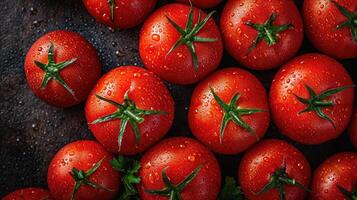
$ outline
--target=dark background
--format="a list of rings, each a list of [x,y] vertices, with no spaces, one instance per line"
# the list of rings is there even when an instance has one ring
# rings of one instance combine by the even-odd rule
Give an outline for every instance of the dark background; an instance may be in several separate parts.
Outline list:
[[[84,103],[67,109],[61,109],[50,106],[36,98],[27,85],[23,68],[24,57],[27,51],[35,40],[47,32],[58,29],[65,29],[78,32],[90,41],[97,49],[103,64],[103,73],[107,72],[114,67],[122,65],[135,65],[142,66],[138,52],[138,37],[140,26],[136,29],[114,31],[96,22],[86,11],[80,0],[0,0],[1,42],[0,61],[1,70],[0,79],[0,197],[14,190],[24,187],[46,187],[46,181],[47,167],[52,157],[61,147],[70,142],[81,139],[94,139],[87,126],[83,111]],[[282,136],[277,131],[273,124],[264,138],[283,138],[296,146],[305,154],[313,169],[320,163],[335,152],[346,151],[355,151],[349,141],[346,132],[338,138],[322,145],[308,146],[297,144]],[[167,137],[182,135],[191,137],[186,116],[192,91],[194,86],[180,86],[167,84],[176,102],[176,115],[174,125]],[[236,176],[236,170],[242,154],[232,156],[217,155],[221,165],[223,175]],[[253,72],[263,83],[268,90],[276,70],[271,71]],[[357,74],[352,72],[352,69],[357,67],[357,59],[342,61],[356,84]],[[228,66],[240,66],[232,58],[225,54],[221,67]],[[307,52],[316,52],[306,40],[299,54]],[[164,5],[166,1],[162,0],[158,6]],[[219,14],[215,14],[215,18],[219,19]],[[222,11],[222,4],[217,10]]]

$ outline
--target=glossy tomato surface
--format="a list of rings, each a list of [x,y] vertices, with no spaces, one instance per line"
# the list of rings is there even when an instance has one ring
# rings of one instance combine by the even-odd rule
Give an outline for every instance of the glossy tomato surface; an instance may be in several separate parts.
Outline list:
[[[85,113],[90,129],[98,141],[104,145],[111,152],[129,155],[135,154],[143,151],[163,137],[168,131],[172,125],[174,114],[174,102],[172,96],[163,83],[156,75],[142,68],[131,66],[123,66],[114,69],[103,76],[96,85],[89,96],[85,108]],[[94,124],[92,122],[102,117],[109,115],[119,109],[115,106],[100,99],[95,95],[99,95],[105,98],[122,104],[126,93],[130,100],[132,100],[138,109],[147,110],[155,110],[163,112],[163,114],[151,115],[145,116],[143,122],[138,124],[140,135],[140,144],[138,144],[136,136],[130,123],[128,123],[125,129],[120,150],[119,149],[118,137],[120,130],[121,119],[116,119],[100,123]]]
[[[107,200],[114,199],[119,190],[120,178],[120,174],[111,167],[110,160],[113,159],[113,155],[107,151],[98,143],[94,141],[84,140],[73,142],[68,144],[58,151],[56,155],[53,158],[49,166],[48,171],[47,180],[51,193],[56,200],[70,200],[75,185],[75,181],[71,174],[73,168],[84,171],[85,172],[93,167],[97,163],[103,160],[99,167],[88,179],[92,182],[103,188],[104,189],[96,189],[87,185],[81,186],[75,196],[75,200]]]
[[[273,121],[280,130],[281,133],[296,141],[306,144],[319,144],[337,137],[346,129],[352,115],[354,100],[354,96],[353,83],[348,73],[341,64],[329,57],[319,54],[306,54],[296,58],[285,64],[275,76],[271,86],[269,99]],[[323,102],[331,102],[332,106],[320,107],[322,112],[332,120],[330,121],[319,116],[312,110],[305,112],[301,112],[309,106],[300,102],[297,96],[307,99],[312,98],[306,86],[308,86],[318,95],[330,89],[341,87],[348,87],[346,89],[328,96],[322,99]]]
[[[36,96],[47,103],[59,107],[67,107],[75,105],[85,100],[91,89],[100,76],[101,70],[101,65],[100,60],[95,49],[87,40],[77,33],[62,30],[58,30],[46,34],[36,41],[29,50],[26,56],[24,67],[28,84]],[[46,72],[37,65],[35,62],[36,61],[47,65],[49,50],[53,43],[54,51],[54,59],[55,63],[59,63],[76,59],[73,63],[60,70],[59,74],[64,81],[73,92],[73,95],[62,85],[56,80],[52,78],[48,83],[46,87],[42,87],[42,83],[45,77]]]
[[[312,190],[310,199],[317,200],[347,200],[346,195],[345,197],[337,187],[341,187],[350,192],[354,189],[356,189],[357,177],[357,154],[354,152],[344,152],[333,155],[329,158],[318,167],[314,173],[314,175],[311,188]]]
[[[211,149],[216,152],[224,154],[236,154],[245,150],[253,144],[257,142],[257,137],[262,139],[269,126],[270,119],[269,114],[268,99],[265,89],[259,80],[252,74],[242,69],[236,68],[227,68],[216,72],[203,81],[196,87],[192,96],[189,110],[188,121],[191,130],[194,136]],[[224,131],[222,142],[220,142],[220,130],[222,126],[222,121],[226,113],[214,98],[211,89],[228,105],[235,94],[241,95],[236,103],[235,107],[243,109],[260,109],[264,111],[248,115],[242,115],[241,117],[244,122],[251,127],[253,131],[248,130],[230,120]]]
[[[294,56],[302,44],[303,34],[303,26],[301,17],[297,8],[294,2],[290,0],[270,0],[272,1],[260,0],[255,1],[247,0],[230,0],[225,6],[221,14],[220,25],[226,49],[233,58],[248,68],[258,70],[264,70],[278,67]],[[269,35],[270,38],[276,36],[275,44],[269,44],[263,39],[257,43],[255,48],[253,48],[253,44],[257,37],[258,37],[259,31],[247,25],[248,22],[263,25],[273,14],[275,14],[276,19],[272,21],[272,25],[277,27],[282,25],[291,24],[291,25],[288,29],[275,34],[270,31],[271,35]],[[267,36],[263,38],[269,38]]]
[[[218,5],[222,0],[191,0],[192,4],[197,7],[204,9],[208,8],[212,8]],[[175,0],[178,2],[189,4],[190,2],[190,0]]]
[[[170,53],[168,52],[181,37],[179,33],[168,20],[167,17],[171,19],[180,27],[184,29],[188,20],[190,9],[189,5],[175,3],[163,6],[156,10],[145,22],[141,30],[139,42],[139,49],[140,55],[145,66],[157,74],[163,79],[173,83],[182,84],[190,84],[198,81],[217,68],[221,60],[223,52],[223,45],[219,29],[212,18],[209,19],[205,25],[196,35],[198,37],[215,39],[215,42],[193,42],[197,56],[198,64],[197,69],[195,69],[192,55],[188,47],[184,44],[180,45]],[[204,12],[194,7],[193,12],[193,24],[198,23],[198,17],[200,12],[201,20],[207,16]]]
[[[238,179],[241,187],[246,197],[251,200],[280,200],[280,194],[277,188],[274,188],[262,193],[258,194],[267,183],[269,183],[271,176],[274,172],[285,165],[286,167],[286,172],[289,177],[300,183],[304,187],[308,188],[311,174],[309,164],[305,157],[298,149],[284,141],[275,139],[269,139],[261,142],[254,146],[243,155],[238,171]],[[284,186],[286,200],[304,200],[307,194],[305,190],[297,186],[285,185]]]
[[[125,29],[132,28],[138,25],[144,21],[144,20],[150,13],[154,8],[156,4],[157,0],[87,0],[83,0],[84,5],[89,13],[99,22],[113,28]],[[111,1],[113,2],[113,13],[111,10]]]
[[[162,176],[162,171],[166,168],[166,173],[170,181],[175,185],[181,182],[196,169],[201,166],[201,169],[191,182],[183,189],[181,193],[182,199],[189,200],[197,200],[201,199],[210,200],[216,200],[217,197],[220,190],[221,180],[221,174],[219,165],[216,159],[212,153],[200,143],[192,139],[183,137],[178,137],[176,138],[165,139],[145,153],[140,162],[142,166],[139,172],[139,176],[141,177],[141,182],[138,187],[140,194],[141,200],[160,200],[169,199],[166,196],[152,195],[144,191],[149,190],[159,190],[165,187]]]
[[[341,24],[347,20],[347,18],[338,8],[331,0],[305,0],[303,7],[303,13],[305,25],[306,32],[309,39],[312,44],[320,51],[333,57],[340,59],[353,58],[357,58],[357,38],[355,41],[352,36],[351,28],[347,26],[339,29],[336,27]],[[333,0],[337,3],[351,13],[355,13],[357,10],[357,0]]]
[[[353,147],[357,148],[357,108],[355,104],[354,114],[353,112],[353,114],[348,131],[350,137],[351,143],[355,146]]]
[[[2,200],[53,200],[53,199],[50,194],[49,191],[46,190],[41,188],[23,188],[25,189],[21,189],[14,191],[2,198]]]

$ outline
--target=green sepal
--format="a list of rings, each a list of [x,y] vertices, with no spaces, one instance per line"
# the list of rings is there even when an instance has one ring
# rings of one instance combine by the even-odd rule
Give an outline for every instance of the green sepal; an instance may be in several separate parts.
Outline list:
[[[234,178],[230,177],[226,177],[225,180],[225,185],[222,190],[219,196],[218,200],[245,200],[244,194],[243,193],[240,187],[236,185],[236,182]]]
[[[357,180],[355,184],[355,185],[352,191],[353,192],[350,192],[341,186],[339,185],[337,185],[338,190],[348,199],[346,200],[357,200]]]
[[[345,8],[339,4],[335,1],[331,0],[331,2],[335,5],[342,15],[343,15],[348,19],[336,26],[337,31],[338,30],[346,27],[350,28],[350,31],[353,39],[357,44],[357,11],[353,12],[350,12]]]
[[[111,21],[114,21],[114,12],[115,4],[115,0],[108,0],[109,5],[110,9],[110,13]]]

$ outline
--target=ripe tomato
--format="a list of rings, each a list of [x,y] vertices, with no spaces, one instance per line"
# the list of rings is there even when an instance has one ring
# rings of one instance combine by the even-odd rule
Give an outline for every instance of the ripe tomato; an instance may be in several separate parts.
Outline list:
[[[151,15],[143,25],[140,35],[139,47],[140,55],[146,67],[154,72],[164,79],[171,82],[179,84],[190,84],[196,82],[217,68],[221,60],[223,52],[223,46],[220,33],[217,26],[211,16],[213,13],[207,15],[199,9],[182,4],[170,4],[160,8]]]
[[[78,200],[98,200],[96,199],[106,200],[113,199],[116,195],[119,189],[120,178],[120,174],[113,169],[110,164],[110,160],[113,159],[113,155],[105,150],[99,143],[87,140],[83,140],[70,143],[65,146],[55,155],[50,164],[48,171],[47,180],[51,193],[56,200],[68,200],[72,198]]]
[[[142,166],[139,172],[139,176],[141,177],[141,182],[138,187],[140,196],[142,200],[155,200],[174,199],[197,200],[216,200],[220,189],[221,177],[219,165],[213,154],[201,144],[190,138],[179,137],[177,138],[173,138],[165,139],[145,153],[141,160],[141,164]]]
[[[245,150],[253,144],[257,142],[258,139],[263,137],[269,125],[268,99],[265,89],[258,79],[250,73],[244,70],[237,68],[228,68],[215,73],[199,84],[196,88],[192,96],[188,117],[189,124],[192,132],[197,138],[215,152],[226,154],[236,154]]]
[[[269,139],[259,143],[249,150],[247,152],[243,157],[240,164],[238,172],[238,177],[240,185],[247,199],[254,200],[275,200],[279,199],[283,200],[285,195],[285,200],[303,200],[306,195],[306,188],[308,188],[311,173],[309,163],[301,152],[293,146],[284,141],[275,139]]]
[[[352,120],[351,120],[348,132],[350,137],[350,139],[353,145],[357,148],[357,106],[355,106],[354,112],[352,118]]]
[[[257,70],[265,70],[280,66],[295,55],[302,43],[303,35],[303,26],[301,17],[297,8],[294,2],[290,0],[274,0],[270,1],[264,0],[258,0],[254,1],[248,0],[232,0],[227,3],[222,13],[220,25],[226,49],[238,62],[249,68]]]
[[[13,192],[2,198],[2,200],[51,200],[53,199],[48,191],[41,188],[23,188],[25,189],[20,189]]]
[[[218,5],[222,0],[175,0],[178,2],[189,4],[190,2],[191,1],[194,6],[198,7],[203,9],[212,8]]]
[[[311,195],[311,199],[318,200],[353,200],[357,198],[357,154],[350,152],[344,152],[336,154],[329,158],[318,167],[314,173],[311,189],[312,189]]]
[[[304,0],[303,13],[306,30],[307,35],[314,46],[319,50],[329,55],[340,59],[353,58],[357,57],[357,0]]]
[[[354,97],[353,83],[348,73],[341,64],[333,59],[323,55],[317,54],[306,54],[296,58],[284,65],[276,75],[271,86],[269,100],[273,120],[280,130],[281,133],[296,141],[306,144],[319,144],[338,137],[348,125],[350,119],[352,114]]]
[[[125,29],[132,28],[140,24],[149,14],[154,8],[156,4],[157,0],[82,0],[88,12],[99,22],[113,28]]]
[[[100,60],[94,47],[84,38],[77,33],[61,30],[57,30],[44,35],[35,42],[27,53],[24,66],[28,84],[36,96],[47,103],[59,107],[68,107],[79,103],[85,99],[93,86],[100,76],[101,70],[101,65]]]
[[[163,137],[168,131],[172,125],[174,114],[174,102],[169,92],[159,78],[151,72],[139,67],[129,66],[123,66],[112,70],[102,77],[92,91],[88,98],[85,108],[85,114],[90,128],[97,140],[105,146],[109,151],[122,154],[129,155],[135,154],[143,151]]]

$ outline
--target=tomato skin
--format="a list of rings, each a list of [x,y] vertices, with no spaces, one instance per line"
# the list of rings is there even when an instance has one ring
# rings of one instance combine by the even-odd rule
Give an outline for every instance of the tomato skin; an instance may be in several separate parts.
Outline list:
[[[160,189],[164,188],[161,172],[165,168],[167,169],[166,173],[170,180],[175,184],[180,183],[188,175],[199,166],[203,163],[203,166],[197,175],[185,188],[181,193],[183,199],[188,200],[196,200],[200,199],[211,200],[216,200],[220,189],[221,177],[219,164],[213,154],[201,144],[195,140],[183,137],[173,138],[165,139],[145,153],[140,162],[141,162],[142,166],[139,172],[139,176],[141,177],[141,182],[138,187],[141,199],[144,200],[164,200],[169,198],[167,197],[152,195],[145,192],[145,190]]]
[[[23,188],[10,193],[6,196],[1,199],[4,200],[51,200],[53,199],[50,194],[49,191],[46,190],[41,188]]]
[[[280,195],[277,189],[275,188],[259,195],[255,194],[261,190],[265,184],[269,183],[270,175],[278,169],[282,167],[285,159],[286,165],[286,171],[289,177],[294,179],[303,185],[308,189],[311,173],[310,166],[304,155],[297,149],[293,146],[282,140],[272,139],[268,139],[259,143],[246,152],[241,161],[238,171],[238,179],[241,187],[248,200],[276,200],[280,199]],[[306,191],[298,187],[285,185],[284,187],[286,194],[286,200],[303,200],[306,195]]]
[[[296,58],[285,64],[275,76],[270,91],[269,101],[273,120],[283,134],[298,142],[306,144],[319,144],[338,137],[347,127],[352,114],[354,98],[354,90],[350,88],[326,98],[326,100],[332,100],[335,105],[321,110],[335,122],[336,128],[327,120],[321,118],[313,111],[297,114],[307,107],[297,99],[294,94],[304,98],[309,98],[309,94],[305,86],[308,85],[318,94],[328,89],[344,86],[352,86],[353,83],[348,73],[341,64],[329,57],[319,54],[306,54]]]
[[[352,152],[343,152],[334,155],[329,158],[325,161],[315,170],[312,182],[310,199],[317,200],[344,200],[346,199],[336,186],[338,185],[351,192],[357,180],[357,154]]]
[[[216,152],[224,154],[236,154],[242,152],[258,141],[253,134],[231,121],[229,123],[225,129],[223,139],[221,145],[219,134],[224,112],[214,98],[210,90],[210,86],[220,98],[227,104],[236,92],[242,95],[238,101],[238,106],[242,108],[256,108],[269,111],[268,100],[265,89],[258,79],[250,73],[242,69],[236,68],[227,68],[216,72],[200,83],[196,88],[192,96],[188,117],[188,121],[192,132],[194,136],[211,149]],[[262,138],[269,126],[270,119],[269,112],[262,112],[254,114],[242,116],[242,119],[255,130],[258,137]]]
[[[355,107],[351,122],[350,121],[350,125],[348,131],[350,137],[351,143],[355,146],[353,147],[357,148],[357,107],[355,104]]]
[[[314,46],[320,51],[333,57],[340,59],[354,58],[357,57],[357,42],[353,41],[352,35],[348,27],[343,28],[339,30],[336,30],[336,27],[347,19],[330,0],[305,0],[303,6],[303,14],[307,36]],[[357,1],[353,0],[334,0],[339,4],[351,12],[357,11]]]
[[[271,1],[261,0],[254,1],[248,0],[230,0],[225,6],[220,19],[220,26],[226,49],[230,55],[240,63],[248,68],[256,70],[265,70],[277,67],[283,64],[288,60],[293,57],[301,46],[303,38],[303,26],[301,17],[297,8],[294,2],[290,0],[275,0]],[[282,25],[292,23],[293,27],[278,34],[277,44],[270,46],[263,39],[250,53],[249,50],[258,34],[258,31],[245,24],[248,21],[260,24],[264,24],[273,12],[277,13],[277,17],[273,24],[276,25]]]
[[[144,21],[144,20],[154,8],[158,0],[114,0],[115,4],[114,13],[114,21],[112,21],[111,16],[110,5],[107,0],[83,0],[83,3],[87,10],[98,22],[106,25],[112,28],[127,29],[132,28],[138,25]]]
[[[174,113],[174,102],[170,93],[160,79],[153,73],[145,69],[133,66],[124,66],[113,69],[101,78],[93,89],[87,100],[85,108],[85,113],[90,129],[98,141],[104,145],[109,151],[126,155],[132,155],[142,152],[159,140],[167,133],[173,123]],[[105,116],[114,112],[118,108],[103,101],[99,101],[95,94],[96,94],[115,101],[119,103],[123,103],[124,94],[129,90],[129,98],[134,101],[138,108],[146,110],[157,110],[166,112],[166,114],[145,116],[144,121],[139,126],[141,138],[141,144],[137,145],[136,137],[129,123],[125,130],[120,151],[118,147],[118,136],[120,128],[120,119],[116,119],[111,121],[95,124],[89,124],[99,118]]]
[[[203,9],[212,8],[218,5],[222,0],[191,0],[192,4],[195,6]],[[190,0],[175,0],[178,2],[189,4]]]
[[[86,98],[95,82],[99,79],[101,71],[101,62],[95,49],[87,40],[77,33],[62,30],[58,30],[46,34],[36,41],[29,50],[26,56],[24,67],[28,84],[36,96],[47,103],[54,106],[61,107],[69,107],[80,103]],[[40,88],[45,75],[45,72],[34,63],[35,60],[45,64],[48,63],[48,52],[51,42],[54,44],[54,50],[55,62],[58,63],[77,58],[75,62],[60,71],[60,75],[67,84],[75,93],[76,99],[59,83],[55,80],[50,80],[45,89]],[[77,50],[81,48],[81,52]]]
[[[98,143],[94,141],[83,140],[70,143],[65,146],[60,150],[57,153],[53,158],[49,166],[47,180],[51,193],[56,200],[66,200],[71,199],[71,195],[74,187],[75,182],[70,173],[74,167],[80,170],[86,171],[93,167],[97,162],[104,158],[104,160],[101,165],[89,178],[89,180],[111,190],[109,191],[103,189],[99,190],[86,185],[81,186],[76,195],[76,200],[94,200],[101,199],[105,200],[114,199],[119,189],[120,179],[120,174],[111,167],[110,160],[113,159],[113,155],[107,151]]]
[[[146,67],[154,72],[163,79],[176,84],[191,84],[196,82],[204,77],[208,74],[216,69],[220,63],[223,53],[223,44],[219,30],[213,19],[211,17],[206,24],[197,35],[198,36],[206,38],[215,38],[218,40],[214,42],[194,42],[198,59],[198,69],[195,70],[191,54],[187,46],[183,44],[177,47],[174,51],[169,54],[167,54],[173,45],[179,40],[181,36],[178,32],[169,22],[166,17],[167,16],[177,23],[180,27],[185,28],[190,9],[190,5],[178,4],[167,4],[155,11],[145,22],[141,30],[139,44],[139,49],[140,55]],[[194,15],[193,24],[197,23],[198,19],[198,13],[201,12],[201,20],[205,18],[206,14],[202,11],[194,7]]]

